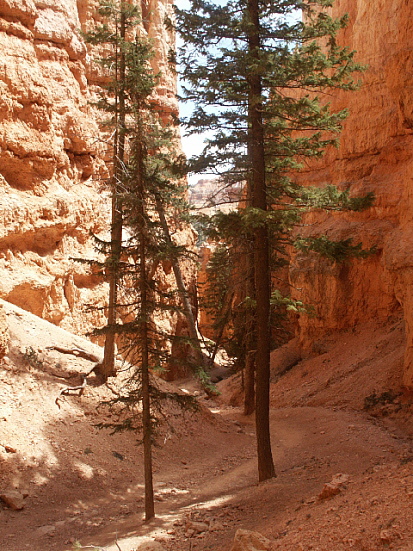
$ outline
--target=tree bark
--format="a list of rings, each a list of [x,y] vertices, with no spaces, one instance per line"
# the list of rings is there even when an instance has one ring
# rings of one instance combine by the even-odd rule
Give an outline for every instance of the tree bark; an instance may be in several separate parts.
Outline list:
[[[147,271],[147,242],[145,216],[145,193],[143,179],[143,154],[139,136],[135,145],[137,195],[138,203],[137,207],[138,213],[139,241],[139,287],[141,303],[139,324],[141,345],[141,369],[142,403],[143,446],[144,458],[145,511],[145,520],[148,521],[155,516],[154,503],[152,454],[152,433],[151,410],[149,365],[149,343],[150,337],[149,318],[151,307],[149,296],[149,285]]]
[[[246,312],[245,357],[244,402],[244,415],[251,415],[255,410],[255,376],[256,336],[255,312],[249,307]],[[255,288],[254,251],[247,250],[247,271],[246,296],[253,300],[255,297]],[[248,204],[251,205],[251,197]]]
[[[245,367],[244,390],[244,415],[251,415],[255,410],[255,370],[256,338],[255,311],[249,307],[246,311],[245,336],[244,351],[245,349]],[[255,300],[255,267],[254,248],[248,239],[246,246],[245,256],[246,260],[246,269],[247,275],[245,289],[245,294],[251,301]],[[246,206],[251,208],[253,196],[254,178],[250,169],[247,180]],[[247,155],[250,160],[252,157],[252,139],[247,142]],[[251,123],[250,129],[253,127]],[[249,115],[251,119],[250,111]]]
[[[125,87],[126,66],[123,48],[116,44],[116,81],[120,83],[120,88],[115,100],[115,108],[116,112],[113,163],[112,208],[111,215],[112,219],[111,230],[111,246],[109,272],[109,288],[108,307],[107,330],[104,348],[104,358],[99,373],[105,382],[108,377],[116,375],[115,358],[115,345],[118,291],[119,267],[122,245],[123,216],[122,212],[121,184],[125,152]],[[124,11],[121,7],[120,21],[116,26],[121,43],[126,39],[126,16]]]
[[[144,234],[142,235],[140,245],[140,284],[141,306],[141,331],[142,347],[141,370],[142,392],[142,412],[143,434],[144,468],[145,498],[145,520],[148,521],[155,516],[154,505],[153,475],[152,458],[152,430],[151,415],[150,392],[149,363],[149,348],[148,344],[149,334],[148,322],[146,318],[149,309],[147,292],[148,292],[146,273],[146,246]]]
[[[263,481],[275,476],[275,472],[271,448],[269,418],[270,345],[270,296],[271,292],[268,229],[266,220],[261,220],[254,232],[254,258],[255,272],[254,276],[256,307],[257,348],[256,357],[256,428],[259,481]],[[251,153],[252,206],[264,214],[267,210],[264,134],[262,111],[262,81],[258,70],[251,70],[249,74],[249,99],[248,103],[249,121],[249,145]],[[250,26],[249,37],[249,54],[259,67],[260,38],[259,7],[258,0],[248,0],[248,13]]]

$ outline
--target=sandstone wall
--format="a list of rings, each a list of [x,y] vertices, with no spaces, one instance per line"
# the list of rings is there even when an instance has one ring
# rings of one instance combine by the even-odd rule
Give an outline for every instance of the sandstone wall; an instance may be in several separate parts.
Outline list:
[[[82,333],[104,322],[103,311],[85,311],[86,304],[104,306],[106,299],[105,284],[91,272],[90,268],[75,262],[71,258],[94,258],[96,254],[89,233],[105,235],[109,227],[109,197],[100,184],[107,174],[103,160],[106,153],[99,131],[98,116],[89,104],[99,83],[96,68],[79,32],[93,25],[98,2],[94,0],[0,0],[0,297],[67,329]],[[159,56],[154,60],[155,67],[164,73],[158,91],[159,100],[168,111],[177,111],[174,77],[167,68],[167,54],[174,41],[174,35],[165,33],[162,23],[172,4],[170,0],[151,0],[146,5],[148,16],[144,27],[153,40]]]
[[[333,183],[357,195],[373,191],[376,197],[374,206],[364,213],[350,214],[311,214],[305,221],[308,225],[308,232],[325,233],[340,240],[351,236],[368,247],[375,245],[379,248],[376,256],[360,261],[352,261],[350,265],[334,266],[327,261],[314,257],[296,257],[291,268],[291,280],[301,298],[316,305],[318,317],[311,319],[304,317],[300,319],[300,338],[305,347],[310,348],[316,336],[323,332],[351,327],[358,323],[372,319],[385,320],[403,309],[407,333],[407,342],[405,358],[405,384],[413,388],[413,224],[413,38],[413,4],[404,0],[335,0],[334,12],[338,15],[346,13],[350,14],[350,24],[341,37],[341,41],[358,52],[356,59],[369,67],[362,76],[363,86],[359,91],[335,94],[332,103],[335,108],[349,107],[350,115],[344,125],[339,151],[329,151],[322,162],[303,173],[300,178],[311,184],[322,185]]]

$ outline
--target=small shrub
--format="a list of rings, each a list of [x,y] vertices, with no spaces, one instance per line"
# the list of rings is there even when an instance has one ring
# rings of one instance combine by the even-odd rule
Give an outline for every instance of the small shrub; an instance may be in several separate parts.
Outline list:
[[[381,393],[383,394],[377,395],[374,391],[370,396],[365,397],[364,402],[364,410],[369,410],[374,408],[375,406],[380,405],[393,404],[396,398],[400,396],[400,393],[397,393],[391,390]]]
[[[26,347],[26,349],[23,355],[24,360],[26,361],[28,365],[34,368],[38,369],[42,369],[43,367],[43,362],[39,357],[37,352],[30,346],[31,347]]]

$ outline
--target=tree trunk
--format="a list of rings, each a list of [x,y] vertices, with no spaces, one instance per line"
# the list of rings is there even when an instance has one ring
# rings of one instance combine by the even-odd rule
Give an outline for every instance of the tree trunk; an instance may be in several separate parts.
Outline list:
[[[149,363],[149,331],[147,317],[149,310],[148,298],[147,294],[148,290],[146,274],[146,244],[144,234],[141,235],[140,250],[140,284],[141,306],[141,328],[142,350],[141,367],[142,389],[142,413],[143,435],[144,469],[145,497],[145,520],[148,521],[155,516],[154,505],[153,474],[152,459],[152,430],[151,415],[150,392]]]
[[[183,305],[185,316],[187,320],[190,336],[196,347],[200,352],[200,345],[194,317],[191,304],[185,286],[182,275],[182,272],[177,258],[173,257],[172,256],[171,261],[178,290]],[[168,246],[172,246],[173,244],[165,214],[163,205],[159,197],[156,200],[157,211],[164,236]]]
[[[256,332],[255,311],[250,307],[246,309],[245,332],[245,341],[244,345],[245,355],[244,401],[244,415],[251,415],[255,410],[255,369],[256,341],[257,336]],[[247,274],[245,288],[245,294],[251,301],[255,300],[255,267],[254,248],[251,244],[250,240],[247,240],[245,257],[246,259],[246,272]],[[250,169],[247,180],[246,207],[252,207],[254,179]],[[250,160],[252,157],[252,139],[247,142],[247,155]],[[249,112],[250,120],[252,114]],[[250,129],[253,127],[251,123]]]
[[[245,363],[244,390],[244,415],[248,416],[254,412],[255,408],[255,358],[256,350],[247,350],[246,354]]]
[[[221,345],[224,334],[225,329],[231,314],[232,306],[233,301],[235,293],[236,292],[232,291],[227,298],[227,305],[225,310],[222,316],[222,321],[221,326],[217,334],[214,334],[214,338],[215,344],[211,355],[208,360],[211,367],[213,367],[214,362],[217,354]]]
[[[122,245],[122,239],[123,219],[121,193],[121,183],[123,170],[125,151],[125,84],[126,66],[123,48],[116,44],[117,51],[116,56],[116,81],[120,83],[120,88],[115,99],[115,111],[116,111],[113,164],[112,206],[111,245],[109,272],[109,288],[108,309],[107,330],[104,348],[104,357],[102,365],[99,370],[101,377],[106,381],[108,377],[116,375],[115,355],[116,318],[118,295],[118,274]],[[124,11],[121,7],[120,23],[116,25],[121,43],[126,39],[126,17]]]
[[[188,324],[188,328],[190,337],[193,342],[193,347],[195,354],[195,359],[198,367],[202,368],[204,370],[208,367],[203,354],[202,351],[191,303],[186,290],[178,258],[172,257],[171,261],[178,290],[180,296],[182,301],[185,316]],[[171,247],[173,244],[161,199],[157,196],[156,201],[156,205],[157,211],[166,242]]]
[[[145,502],[145,520],[148,521],[155,516],[154,505],[152,454],[152,433],[150,387],[149,362],[149,343],[150,337],[149,318],[151,310],[150,299],[148,295],[149,287],[146,256],[147,252],[147,243],[145,213],[145,193],[143,181],[143,157],[142,146],[138,137],[135,150],[136,160],[136,176],[137,184],[139,243],[139,287],[141,303],[140,308],[140,319],[139,323],[141,346],[141,373],[142,395],[142,415],[143,437],[144,467]]]
[[[255,362],[257,337],[256,333],[255,312],[249,307],[246,311],[245,334],[245,362],[244,407],[244,415],[251,415],[255,410]],[[254,250],[248,250],[246,255],[247,267],[246,296],[251,299],[255,299],[254,254]],[[251,206],[251,196],[248,201],[248,205]],[[250,190],[252,193],[252,186],[250,183]]]
[[[263,219],[254,232],[254,248],[256,315],[257,343],[256,362],[256,427],[259,481],[263,481],[275,476],[275,472],[271,449],[269,418],[270,345],[270,298],[271,290],[268,231],[266,220]],[[249,121],[249,145],[251,153],[252,202],[253,207],[260,210],[264,215],[267,210],[264,135],[262,112],[262,85],[260,73],[251,69],[248,79],[249,83],[249,99],[248,103]],[[259,66],[260,37],[259,8],[258,0],[248,0],[248,12],[250,25],[249,38],[249,54]]]

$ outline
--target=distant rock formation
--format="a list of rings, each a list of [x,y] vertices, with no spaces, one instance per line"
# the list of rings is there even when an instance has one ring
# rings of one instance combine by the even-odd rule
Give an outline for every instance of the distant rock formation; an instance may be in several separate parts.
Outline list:
[[[212,215],[217,211],[228,212],[237,208],[240,197],[241,186],[226,186],[217,178],[212,178],[208,179],[199,179],[196,184],[189,186],[189,203],[204,214]]]

